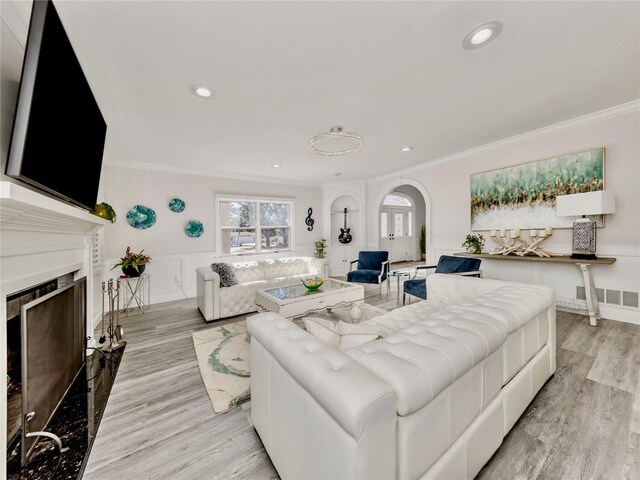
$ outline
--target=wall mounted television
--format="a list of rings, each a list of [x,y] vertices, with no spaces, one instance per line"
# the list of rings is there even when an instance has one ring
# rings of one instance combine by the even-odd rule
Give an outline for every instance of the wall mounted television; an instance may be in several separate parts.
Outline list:
[[[96,206],[107,126],[52,1],[35,0],[33,6],[7,163],[6,174],[31,185],[57,198],[90,211]]]

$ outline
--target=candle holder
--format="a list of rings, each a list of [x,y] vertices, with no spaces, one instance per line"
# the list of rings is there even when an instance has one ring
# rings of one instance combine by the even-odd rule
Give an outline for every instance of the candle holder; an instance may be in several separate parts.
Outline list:
[[[517,252],[519,250],[528,244],[520,237],[520,229],[512,229],[508,237],[506,229],[500,229],[500,232],[493,230],[491,232],[491,236],[502,248],[496,251],[490,252],[491,255],[506,255]]]
[[[520,256],[533,255],[547,258],[552,255],[539,247],[542,243],[553,235],[553,231],[552,227],[547,227],[543,230],[530,230],[529,235],[531,239],[529,243],[521,237],[521,228],[512,229],[507,235],[507,230],[503,228],[498,231],[493,229],[491,232],[491,237],[501,248],[489,253],[492,255],[508,255],[512,254]]]

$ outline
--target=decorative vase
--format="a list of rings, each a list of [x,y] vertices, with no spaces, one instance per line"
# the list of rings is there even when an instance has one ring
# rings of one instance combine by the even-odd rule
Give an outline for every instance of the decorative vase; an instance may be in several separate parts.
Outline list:
[[[132,266],[122,267],[122,271],[125,276],[130,277],[138,277],[144,272],[146,265],[139,265],[137,270],[133,267]]]

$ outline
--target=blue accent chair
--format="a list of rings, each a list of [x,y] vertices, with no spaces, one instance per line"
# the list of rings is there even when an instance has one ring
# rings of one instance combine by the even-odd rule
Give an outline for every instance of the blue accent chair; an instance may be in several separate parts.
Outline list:
[[[464,275],[465,276],[472,276],[481,277],[480,269],[481,259],[456,256],[448,256],[444,255],[440,257],[437,265],[429,266],[420,266],[416,267],[416,274],[413,279],[406,280],[403,285],[403,305],[405,305],[406,299],[406,295],[411,295],[425,300],[427,299],[426,282],[426,278],[415,278],[419,270],[423,270],[435,268],[435,273]]]
[[[350,270],[347,274],[347,281],[353,283],[376,284],[380,286],[380,294],[382,291],[382,282],[387,281],[387,294],[390,288],[388,276],[389,270],[389,251],[359,251],[358,260],[350,261]],[[354,263],[357,263],[357,268],[352,271]]]

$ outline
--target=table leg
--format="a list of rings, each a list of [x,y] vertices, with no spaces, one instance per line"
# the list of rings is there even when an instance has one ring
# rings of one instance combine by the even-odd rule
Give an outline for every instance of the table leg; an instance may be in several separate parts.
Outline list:
[[[579,267],[583,274],[585,293],[590,321],[590,325],[597,326],[597,320],[601,319],[599,308],[599,303],[597,297],[590,264],[582,263],[578,263],[577,266]]]

